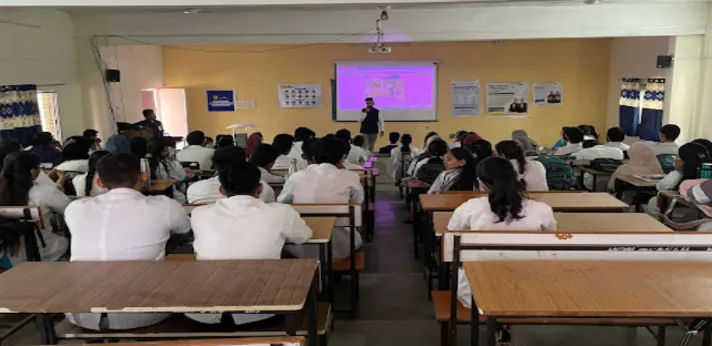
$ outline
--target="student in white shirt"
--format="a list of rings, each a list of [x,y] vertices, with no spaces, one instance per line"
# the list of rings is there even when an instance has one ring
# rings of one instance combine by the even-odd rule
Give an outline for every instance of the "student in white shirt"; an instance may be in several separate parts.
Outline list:
[[[220,183],[217,174],[213,177],[196,182],[190,185],[187,190],[187,202],[193,204],[204,204],[213,203],[220,199],[226,198],[220,191]],[[245,162],[245,150],[236,146],[228,146],[216,149],[212,159],[212,166],[217,170],[230,164],[237,162]],[[260,199],[267,203],[275,202],[275,194],[273,189],[266,182],[261,181],[262,187]]]
[[[308,128],[304,127],[300,127],[295,130],[294,135],[294,142],[292,147],[288,155],[292,159],[296,159],[297,161],[298,167],[306,167],[307,163],[302,157],[302,148],[304,141],[315,138],[315,132]]]
[[[681,130],[677,125],[672,124],[668,124],[661,127],[659,135],[660,139],[660,143],[651,145],[657,156],[658,155],[677,155],[679,147],[675,142],[678,137],[679,137]]]
[[[418,156],[426,152],[429,145],[431,141],[435,139],[440,138],[438,134],[435,132],[429,132],[425,137],[424,142],[424,146],[420,149],[416,151],[415,150],[415,155]]]
[[[620,127],[613,127],[607,130],[607,142],[605,146],[616,148],[621,150],[625,153],[629,150],[630,146],[624,143],[625,137],[625,131]]]
[[[289,205],[273,203],[267,204],[257,198],[261,192],[260,171],[253,163],[234,162],[219,169],[219,178],[221,185],[221,191],[228,198],[218,200],[215,204],[196,208],[192,213],[191,220],[195,238],[194,249],[198,260],[236,260],[259,259],[279,259],[285,243],[301,244],[311,238],[312,232],[297,212]],[[266,319],[274,316],[265,314],[234,314],[232,318],[235,325],[241,325]],[[191,314],[185,315],[194,320],[209,324],[221,323],[221,314]]]
[[[519,179],[524,185],[526,191],[549,191],[546,175],[546,169],[542,163],[534,160],[527,160],[522,147],[516,142],[511,139],[506,141],[502,141],[495,145],[497,156],[509,160],[515,170],[519,174]]]
[[[282,170],[289,169],[291,162],[292,158],[288,155],[293,147],[294,137],[291,135],[282,133],[275,136],[273,140],[272,145],[278,151],[279,155],[275,161],[272,169],[278,169]],[[297,166],[298,170],[304,168],[305,164],[297,161]]]
[[[67,172],[80,172],[85,173],[88,169],[89,145],[90,143],[83,140],[78,140],[76,141],[72,141],[65,145],[62,151],[62,161],[52,170]]]
[[[177,180],[177,184],[173,186],[173,197],[181,204],[186,202],[186,198],[184,194],[178,187],[179,184],[187,180],[187,176],[186,171],[178,161],[169,158],[170,150],[164,138],[152,138],[147,145],[147,157],[149,162],[151,179],[154,180],[167,180],[165,179]]]
[[[609,159],[622,161],[625,155],[621,149],[608,146],[600,145],[598,141],[594,140],[585,140],[582,146],[583,149],[573,154],[573,157],[577,160],[593,161],[597,159]],[[586,173],[584,175],[584,186],[590,190],[594,190],[605,189],[609,181],[609,177],[605,176],[599,178],[596,182],[597,186],[593,187],[593,175]]]
[[[513,168],[510,162],[502,158],[492,157],[482,161],[477,169],[478,177],[480,181],[489,192],[489,196],[474,198],[466,202],[456,209],[448,225],[448,230],[512,230],[525,231],[556,230],[556,222],[552,208],[544,203],[529,199],[525,196],[525,192],[519,180],[519,175]],[[463,271],[459,270],[458,299],[464,306],[471,308],[471,288]]]
[[[408,170],[408,174],[413,177],[417,177],[420,170],[424,165],[434,163],[442,163],[444,156],[449,149],[446,142],[438,137],[430,141],[426,152],[416,157],[410,164]]]
[[[101,186],[109,189],[108,193],[90,198],[79,199],[71,203],[67,208],[65,216],[66,222],[72,234],[71,262],[134,261],[160,261],[164,259],[166,244],[172,234],[186,234],[191,230],[190,220],[180,204],[164,196],[144,196],[140,191],[148,175],[141,172],[140,159],[131,154],[121,153],[105,156],[98,164],[97,171],[100,178],[99,182]],[[107,328],[112,329],[132,329],[151,325],[166,319],[170,314],[137,313],[123,314],[108,314]],[[65,315],[71,323],[88,329],[100,330],[100,313],[70,313]]]
[[[0,178],[0,206],[39,206],[44,229],[41,235],[37,235],[37,243],[42,261],[55,261],[67,252],[68,240],[62,236],[55,234],[50,221],[53,213],[64,214],[66,208],[70,201],[68,197],[52,185],[36,183],[36,179],[41,173],[39,156],[27,151],[16,151],[6,156]],[[26,260],[24,249],[16,249],[19,251],[6,253],[14,266]],[[3,244],[3,246],[12,248],[12,244]],[[22,244],[21,239],[16,240]]]
[[[287,203],[309,204],[320,203],[363,203],[364,195],[359,175],[348,170],[340,169],[345,152],[342,142],[338,139],[331,137],[325,137],[324,139],[318,140],[312,145],[314,157],[317,164],[309,169],[309,173],[301,179],[292,182],[289,190],[285,189],[278,199],[282,202]],[[350,231],[348,218],[338,218],[332,237],[334,262],[350,256]],[[363,242],[359,232],[354,232],[355,249],[359,248]],[[292,252],[299,253],[298,249]]]
[[[579,128],[573,127],[564,127],[564,135],[563,137],[566,143],[566,145],[556,150],[554,154],[556,156],[567,156],[577,152],[582,149],[582,143],[584,139],[584,134]]]
[[[14,139],[3,140],[0,144],[0,170],[2,170],[4,158],[11,153],[18,151],[22,151],[23,149],[22,145]],[[55,182],[50,179],[46,173],[42,170],[40,170],[39,174],[35,180],[36,183],[45,184],[55,187]],[[45,163],[41,163],[41,166]]]
[[[99,150],[91,154],[88,161],[88,169],[87,173],[73,177],[72,181],[77,197],[96,196],[108,192],[108,189],[105,188],[98,185],[98,176],[96,172],[97,165],[100,159],[110,153],[107,151]]]
[[[175,155],[178,162],[197,162],[199,165],[201,170],[211,170],[211,158],[214,153],[214,149],[204,147],[205,141],[205,134],[201,131],[193,131],[187,135],[186,140],[188,146],[184,148]]]
[[[428,191],[428,194],[433,194],[445,191],[473,191],[476,186],[476,172],[475,159],[470,151],[461,147],[450,148],[444,159],[445,172],[440,173]]]
[[[365,142],[365,138],[361,135],[357,135],[353,140],[353,144],[350,144],[350,149],[346,159],[347,162],[358,165],[363,165],[363,163],[367,162],[370,156],[370,152],[363,148]]]
[[[269,171],[273,166],[280,153],[272,145],[266,144],[260,144],[253,151],[250,161],[258,167],[261,173],[261,180],[270,183],[276,183],[280,184],[285,182],[285,177],[274,175]]]
[[[584,136],[584,141],[589,140],[594,140],[598,141],[598,137],[599,137],[596,131],[595,126],[591,125],[579,125],[578,128],[583,132]]]
[[[392,162],[393,171],[391,175],[394,179],[395,182],[399,182],[406,174],[407,168],[416,155],[414,154],[420,150],[412,145],[412,136],[409,134],[403,134],[400,141],[401,145],[391,150],[390,155]]]
[[[301,148],[302,154],[302,159],[308,164],[305,168],[291,175],[286,181],[280,194],[277,198],[277,202],[282,203],[292,203],[294,190],[294,186],[301,185],[303,181],[309,177],[313,168],[318,166],[314,158],[314,144],[318,139],[309,139],[304,141]]]

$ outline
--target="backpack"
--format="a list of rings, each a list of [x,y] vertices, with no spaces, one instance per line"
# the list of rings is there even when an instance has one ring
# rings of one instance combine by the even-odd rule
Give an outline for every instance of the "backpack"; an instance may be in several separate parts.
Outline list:
[[[657,155],[657,158],[665,174],[669,173],[675,170],[674,164],[676,159],[676,155],[666,154],[660,154],[662,155]]]
[[[416,174],[417,179],[430,185],[432,185],[440,174],[445,170],[443,159],[438,157],[431,157],[426,159],[427,162],[421,166],[418,170]]]
[[[594,159],[591,163],[590,167],[595,170],[603,172],[612,173],[623,163],[621,160],[610,159],[604,158],[600,158],[598,159]]]
[[[580,189],[579,183],[574,174],[573,168],[559,157],[547,156],[538,156],[535,160],[543,164],[546,169],[546,173],[547,183],[551,191],[552,190],[573,190]]]

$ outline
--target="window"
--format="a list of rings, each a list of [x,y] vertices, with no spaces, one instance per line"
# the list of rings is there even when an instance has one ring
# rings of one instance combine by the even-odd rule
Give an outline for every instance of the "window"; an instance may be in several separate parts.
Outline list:
[[[52,133],[53,137],[57,139],[61,138],[59,119],[57,100],[57,93],[54,91],[38,91],[37,97],[40,115],[41,119],[42,131]]]

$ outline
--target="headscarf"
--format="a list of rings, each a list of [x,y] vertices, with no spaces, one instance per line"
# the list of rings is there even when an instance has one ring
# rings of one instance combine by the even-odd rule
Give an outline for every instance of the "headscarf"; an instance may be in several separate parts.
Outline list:
[[[522,148],[525,154],[525,155],[536,154],[538,150],[539,145],[532,139],[528,135],[525,130],[515,130],[512,134],[512,140],[518,143]]]
[[[609,183],[609,189],[613,189],[617,177],[628,175],[641,175],[664,174],[664,172],[657,158],[655,151],[648,145],[641,142],[632,144],[628,152],[630,158],[629,162],[618,167],[611,176]]]
[[[263,139],[262,135],[259,133],[253,133],[248,137],[247,144],[246,153],[247,157],[251,157],[252,152],[253,152],[258,145],[262,143]]]
[[[483,140],[483,138],[476,133],[471,133],[465,137],[463,141],[463,147],[469,149],[467,150],[471,150],[471,146],[473,142],[481,140]]]
[[[712,182],[708,179],[695,179],[691,180],[685,180],[680,184],[679,191],[683,198],[690,200],[695,203],[698,208],[705,213],[708,217],[712,217],[712,205],[708,204],[701,203],[697,200],[694,199],[695,195],[691,193],[690,194],[691,190],[695,190],[699,194],[703,195],[707,199],[709,200],[712,194]]]
[[[121,135],[112,135],[107,139],[106,146],[106,150],[113,154],[124,153],[131,153],[131,149],[130,144],[128,140],[125,136]]]

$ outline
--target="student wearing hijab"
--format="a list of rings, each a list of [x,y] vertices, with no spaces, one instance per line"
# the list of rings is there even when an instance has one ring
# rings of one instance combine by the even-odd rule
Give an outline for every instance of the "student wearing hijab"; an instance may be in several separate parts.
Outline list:
[[[618,177],[629,175],[660,175],[664,174],[663,170],[657,158],[654,150],[648,145],[641,142],[632,144],[628,152],[630,160],[617,168],[612,174],[607,188],[612,191],[615,190],[615,183]]]
[[[131,153],[131,146],[129,142],[125,136],[121,135],[111,135],[107,140],[106,146],[106,150],[110,153]]]
[[[526,131],[522,130],[516,130],[512,132],[512,140],[520,145],[525,155],[530,156],[536,155],[538,151],[539,145],[532,139],[528,135]]]
[[[708,153],[708,154],[712,155],[712,141],[703,138],[699,138],[692,141],[692,143],[695,143],[703,146],[707,149]]]

